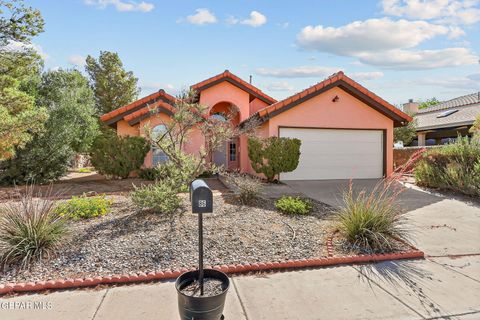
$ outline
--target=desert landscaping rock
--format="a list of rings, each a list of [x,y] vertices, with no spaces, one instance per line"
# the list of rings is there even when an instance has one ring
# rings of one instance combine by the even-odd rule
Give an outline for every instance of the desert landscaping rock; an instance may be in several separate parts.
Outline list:
[[[37,263],[28,270],[7,269],[0,273],[0,283],[31,281],[38,281],[62,278],[82,278],[140,272],[152,272],[158,270],[197,267],[197,215],[191,213],[187,194],[182,194],[184,209],[173,215],[164,215],[138,211],[126,196],[113,196],[114,202],[112,209],[106,216],[89,220],[71,222],[72,231],[69,239],[58,256],[42,263]],[[242,206],[232,194],[218,194],[214,195],[214,213],[204,215],[204,235],[205,265],[213,265],[277,261],[328,256],[325,243],[331,227],[331,209],[327,205],[315,203],[314,213],[307,216],[292,216],[284,215],[276,211],[272,200],[259,200],[255,206]]]

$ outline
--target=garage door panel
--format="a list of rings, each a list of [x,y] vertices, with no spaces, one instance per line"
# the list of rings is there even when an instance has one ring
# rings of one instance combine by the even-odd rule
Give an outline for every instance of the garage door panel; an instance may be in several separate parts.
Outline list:
[[[285,137],[297,138],[302,141],[299,165],[293,172],[281,174],[281,180],[303,180],[326,179],[374,178],[379,178],[383,176],[383,134],[382,130],[355,130],[331,129],[288,128],[280,128],[280,136]]]

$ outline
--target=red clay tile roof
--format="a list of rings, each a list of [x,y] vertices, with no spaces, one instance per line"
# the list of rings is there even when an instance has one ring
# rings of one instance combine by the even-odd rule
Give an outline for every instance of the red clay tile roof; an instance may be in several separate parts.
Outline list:
[[[170,95],[163,90],[158,91],[138,100],[135,101],[125,106],[121,107],[103,115],[100,117],[101,121],[106,122],[116,117],[123,118],[119,116],[125,113],[125,116],[132,112],[128,112],[140,106],[158,98],[162,97],[167,100],[173,102],[177,100],[176,98]]]
[[[171,105],[162,101],[160,101],[152,108],[151,106],[147,106],[130,114],[126,115],[123,119],[128,122],[147,114],[152,113],[154,110],[163,108],[172,113],[172,115],[175,111],[175,108]]]
[[[207,88],[211,85],[221,81],[228,81],[239,88],[248,92],[254,96],[267,103],[270,104],[277,102],[278,101],[269,96],[256,87],[237,76],[233,74],[230,71],[226,70],[222,73],[205,80],[191,86],[191,88],[199,92]]]
[[[348,88],[351,92],[359,94],[367,100],[376,102],[383,110],[385,114],[394,120],[396,124],[401,124],[401,122],[409,122],[413,120],[411,117],[397,108],[345,75],[342,71],[334,74],[325,80],[283,100],[266,107],[258,111],[250,117],[259,117],[265,121],[274,116],[286,110],[294,103],[327,87],[339,86],[342,88]]]

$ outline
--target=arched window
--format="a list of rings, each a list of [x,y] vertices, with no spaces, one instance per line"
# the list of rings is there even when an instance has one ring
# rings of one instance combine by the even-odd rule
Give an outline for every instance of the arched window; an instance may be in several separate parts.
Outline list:
[[[164,163],[164,162],[168,161],[168,156],[160,149],[154,145],[152,145],[152,155],[153,153],[152,161],[152,165],[155,166],[158,164]],[[152,139],[156,139],[162,135],[166,130],[166,126],[162,124],[155,126],[152,131]]]
[[[212,116],[211,114],[211,118],[221,121],[227,121],[227,119],[223,113],[214,113]]]

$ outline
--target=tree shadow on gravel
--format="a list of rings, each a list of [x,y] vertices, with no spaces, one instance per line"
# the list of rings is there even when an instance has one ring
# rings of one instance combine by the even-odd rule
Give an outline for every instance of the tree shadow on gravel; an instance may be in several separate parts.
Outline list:
[[[432,283],[443,281],[435,278],[431,272],[424,269],[413,261],[386,261],[372,264],[358,265],[353,267],[361,274],[360,278],[368,283],[369,287],[378,286],[384,289],[394,296],[398,293],[403,292],[417,299],[425,312],[430,316],[437,316],[441,315],[443,310],[439,304],[425,292],[424,288],[431,287]],[[418,309],[417,312],[421,313]]]
[[[174,228],[177,216],[175,214],[169,215],[159,215],[149,212],[136,212],[127,215],[111,219],[89,226],[83,230],[83,235],[77,240],[86,241],[99,236],[97,235],[102,234],[110,241],[122,236],[137,232],[147,232],[156,230],[160,224],[169,224],[169,231],[167,234],[171,232]]]

